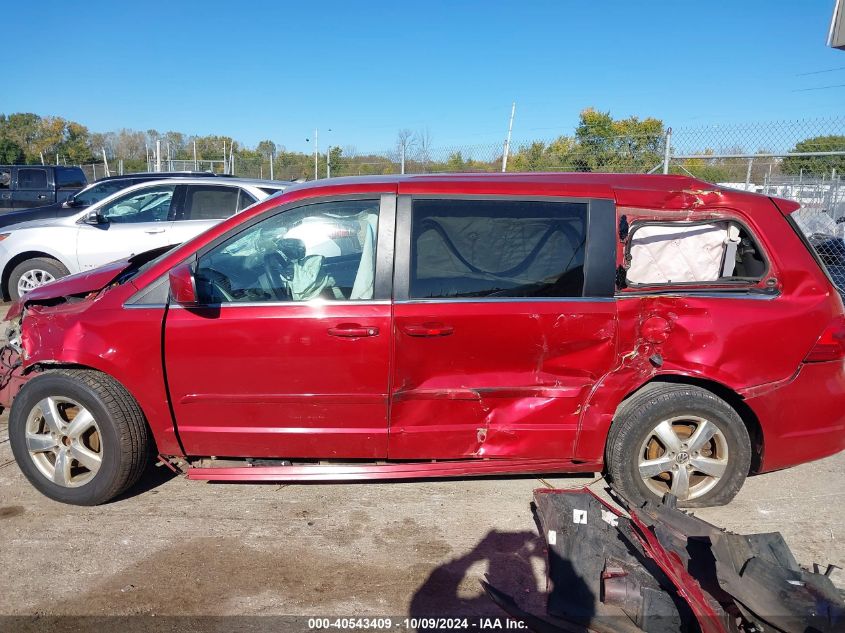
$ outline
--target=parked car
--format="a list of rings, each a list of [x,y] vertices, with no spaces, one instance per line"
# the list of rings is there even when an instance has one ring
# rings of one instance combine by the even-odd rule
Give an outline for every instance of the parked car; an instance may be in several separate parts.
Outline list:
[[[71,216],[52,220],[27,222],[7,227],[0,234],[0,267],[3,292],[6,297],[16,299],[36,287],[69,274],[92,269],[114,260],[169,244],[178,244],[200,233],[220,221],[286,187],[286,183],[228,178],[180,178],[148,181],[122,190]]]
[[[63,166],[21,165],[0,165],[0,213],[11,211],[60,203],[87,185],[87,180],[83,172],[79,167]]]
[[[221,223],[177,248],[117,262],[35,289],[10,308],[9,346],[3,350],[0,401],[10,406],[10,445],[21,470],[38,490],[57,501],[80,504],[101,504],[134,485],[152,452],[190,479],[227,481],[391,479],[519,473],[602,471],[631,502],[673,493],[685,507],[724,504],[738,492],[748,474],[781,469],[845,449],[845,312],[840,298],[792,220],[793,202],[725,189],[686,176],[590,174],[391,176],[325,180],[292,188]]]
[[[112,194],[134,184],[167,178],[204,177],[229,177],[228,175],[216,174],[209,172],[142,172],[138,173],[107,177],[100,179],[61,201],[46,205],[20,209],[0,214],[0,228],[28,221],[59,218],[73,215]]]

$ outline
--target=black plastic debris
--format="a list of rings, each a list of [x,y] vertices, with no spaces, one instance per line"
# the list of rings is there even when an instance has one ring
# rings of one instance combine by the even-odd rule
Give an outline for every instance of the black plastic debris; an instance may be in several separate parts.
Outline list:
[[[734,535],[675,508],[675,498],[668,494],[663,502],[628,508],[630,516],[625,516],[586,489],[568,490],[539,489],[534,493],[535,509],[548,549],[548,587],[547,614],[543,617],[524,612],[512,598],[485,583],[485,590],[498,606],[536,632],[576,631],[662,633],[678,632],[725,633],[733,632],[832,633],[845,632],[845,597],[830,581],[831,566],[822,574],[816,565],[812,571],[799,566],[780,534]]]

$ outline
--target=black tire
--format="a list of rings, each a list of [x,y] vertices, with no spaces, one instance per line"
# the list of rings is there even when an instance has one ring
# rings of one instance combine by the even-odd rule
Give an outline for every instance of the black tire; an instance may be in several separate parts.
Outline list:
[[[611,426],[606,446],[606,475],[613,488],[629,501],[638,505],[647,499],[656,500],[661,496],[652,486],[660,488],[665,477],[667,492],[675,476],[671,471],[661,474],[647,483],[639,473],[640,458],[654,459],[647,451],[655,444],[644,445],[660,422],[676,418],[683,418],[678,423],[685,429],[684,415],[702,419],[714,425],[722,435],[713,440],[727,446],[725,457],[727,463],[720,478],[706,480],[701,473],[693,475],[702,487],[700,496],[678,502],[679,507],[703,507],[723,505],[731,501],[742,486],[750,469],[752,452],[750,439],[746,427],[737,412],[726,402],[712,392],[696,386],[670,383],[650,383],[622,404]],[[691,456],[683,444],[677,458],[689,460]],[[669,451],[658,444],[657,451],[667,450],[658,458],[669,459]],[[685,466],[673,462],[671,468],[676,470]],[[705,490],[706,482],[714,482],[711,489]]]
[[[21,298],[18,292],[18,284],[21,278],[28,272],[38,270],[49,273],[55,280],[68,275],[69,271],[62,263],[55,259],[48,257],[38,257],[23,261],[15,266],[10,275],[7,288],[8,295],[13,300],[17,300]]]
[[[136,483],[149,462],[152,442],[144,416],[134,398],[122,385],[106,374],[92,370],[69,369],[48,371],[33,378],[25,384],[13,402],[9,420],[9,435],[11,447],[19,468],[35,488],[51,499],[68,504],[91,506],[109,501]],[[40,471],[27,449],[26,426],[30,414],[38,404],[47,397],[70,399],[78,403],[92,414],[99,430],[98,438],[101,448],[101,465],[91,479],[76,487],[66,487],[56,484]]]

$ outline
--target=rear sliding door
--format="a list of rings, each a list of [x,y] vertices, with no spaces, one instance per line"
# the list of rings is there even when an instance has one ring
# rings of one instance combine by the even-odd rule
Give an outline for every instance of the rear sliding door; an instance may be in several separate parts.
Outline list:
[[[394,345],[388,454],[391,459],[440,459],[498,457],[567,458],[573,455],[579,420],[585,397],[615,361],[616,309],[613,297],[615,258],[615,207],[611,200],[571,199],[416,197],[401,196],[397,212],[397,254],[394,283]]]

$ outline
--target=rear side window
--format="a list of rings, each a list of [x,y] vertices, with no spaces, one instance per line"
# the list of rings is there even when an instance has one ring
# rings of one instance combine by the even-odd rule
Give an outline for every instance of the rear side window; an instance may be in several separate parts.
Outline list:
[[[47,173],[45,169],[18,168],[17,188],[21,190],[42,190],[47,189]]]
[[[628,246],[626,280],[632,285],[694,284],[760,280],[768,267],[759,248],[745,228],[733,221],[703,223],[649,223],[634,227]]]
[[[414,200],[413,208],[409,295],[411,299],[525,297],[573,297],[582,295],[584,276],[583,271],[588,205],[584,203],[513,200]]]
[[[226,218],[232,215],[239,209],[238,202],[240,190],[235,187],[193,185],[187,187],[184,205],[183,220],[209,220]]]
[[[57,167],[55,170],[56,183],[57,189],[68,188],[81,188],[85,186],[87,182],[81,170],[77,168],[65,168]]]

